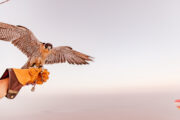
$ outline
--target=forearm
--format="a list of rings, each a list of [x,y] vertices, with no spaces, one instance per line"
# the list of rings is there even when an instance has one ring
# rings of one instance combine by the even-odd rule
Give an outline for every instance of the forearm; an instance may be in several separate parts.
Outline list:
[[[6,79],[1,79],[0,82],[0,99],[6,96],[8,87],[9,79],[10,78],[4,78]]]

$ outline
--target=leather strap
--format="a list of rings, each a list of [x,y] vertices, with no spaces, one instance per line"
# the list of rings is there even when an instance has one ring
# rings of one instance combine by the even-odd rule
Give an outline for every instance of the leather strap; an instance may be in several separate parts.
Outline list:
[[[15,98],[22,87],[23,85],[19,83],[19,82],[13,70],[14,69],[6,69],[6,70],[0,79],[0,80],[3,79],[8,78],[9,76],[9,81],[8,88],[6,96],[8,99],[14,99]]]

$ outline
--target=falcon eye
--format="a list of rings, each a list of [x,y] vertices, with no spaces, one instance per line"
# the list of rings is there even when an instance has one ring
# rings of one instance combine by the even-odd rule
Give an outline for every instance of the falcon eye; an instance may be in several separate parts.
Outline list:
[[[48,48],[48,46],[49,45],[45,44],[45,48]]]

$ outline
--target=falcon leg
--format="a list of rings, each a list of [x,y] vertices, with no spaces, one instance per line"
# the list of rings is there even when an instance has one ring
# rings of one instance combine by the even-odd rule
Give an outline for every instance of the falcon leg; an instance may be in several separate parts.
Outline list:
[[[43,74],[44,70],[45,70],[43,65],[40,65],[39,68],[41,68],[41,72],[40,73],[42,82],[44,82],[43,78]]]

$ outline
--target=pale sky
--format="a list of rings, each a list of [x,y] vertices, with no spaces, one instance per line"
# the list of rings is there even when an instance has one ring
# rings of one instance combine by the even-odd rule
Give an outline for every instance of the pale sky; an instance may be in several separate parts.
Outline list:
[[[170,90],[178,88],[180,84],[179,80],[180,78],[180,33],[180,19],[179,8],[180,2],[176,0],[121,0],[36,0],[11,0],[10,2],[0,5],[0,21],[11,24],[25,26],[32,30],[39,40],[45,42],[50,42],[55,46],[59,46],[63,45],[70,46],[74,49],[92,56],[95,58],[93,62],[86,66],[80,66],[65,64],[58,64],[45,66],[51,74],[48,82],[41,86],[37,87],[37,92],[43,93],[45,92],[51,94],[55,92],[61,93],[82,92],[88,91],[89,92],[129,92],[149,90]],[[27,58],[19,50],[9,43],[4,42],[0,42],[1,58],[0,63],[1,61],[0,73],[3,73],[6,68],[19,68],[26,62]],[[30,88],[23,88],[22,93],[26,94]]]
[[[179,98],[180,84],[180,0],[10,0],[10,2],[0,5],[0,21],[11,24],[25,26],[32,30],[38,39],[43,42],[50,42],[55,46],[70,46],[74,49],[87,54],[95,58],[89,65],[84,66],[70,65],[66,63],[62,64],[48,65],[44,67],[50,71],[50,78],[45,84],[36,87],[35,93],[30,92],[31,86],[24,87],[19,94],[14,100],[10,100],[4,99],[0,100],[0,119],[5,120],[13,119],[18,120],[37,120],[42,119],[47,120],[51,119],[56,120],[121,120],[179,120],[179,113],[174,104],[174,100]],[[1,60],[0,73],[2,74],[6,68],[20,68],[27,60],[26,56],[20,52],[17,48],[7,42],[0,41]]]

